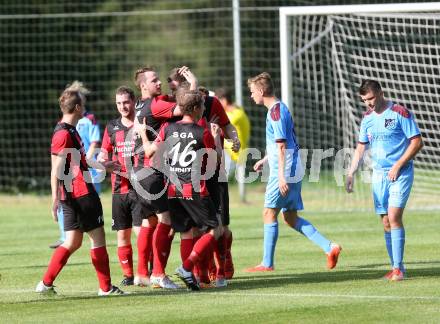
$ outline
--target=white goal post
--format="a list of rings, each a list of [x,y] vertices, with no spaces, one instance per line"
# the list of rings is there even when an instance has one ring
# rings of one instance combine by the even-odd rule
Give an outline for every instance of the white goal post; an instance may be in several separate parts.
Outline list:
[[[280,58],[281,90],[282,99],[290,109],[292,105],[289,86],[291,79],[291,56],[289,56],[291,43],[291,35],[288,31],[287,25],[289,16],[313,15],[352,14],[359,13],[400,13],[431,12],[440,11],[440,2],[433,2],[431,3],[412,3],[390,4],[345,5],[323,6],[285,6],[279,8]]]
[[[279,7],[281,97],[293,113],[298,136],[302,148],[315,151],[320,150],[326,152],[330,149],[350,149],[355,146],[359,127],[365,107],[359,100],[357,89],[363,79],[375,79],[380,82],[387,97],[408,108],[413,112],[423,135],[425,147],[416,159],[416,179],[413,191],[421,199],[413,199],[413,206],[439,208],[435,198],[440,190],[440,2],[424,3],[380,4],[290,7]],[[341,191],[329,195],[342,200]],[[331,163],[327,163],[328,171],[332,168]]]

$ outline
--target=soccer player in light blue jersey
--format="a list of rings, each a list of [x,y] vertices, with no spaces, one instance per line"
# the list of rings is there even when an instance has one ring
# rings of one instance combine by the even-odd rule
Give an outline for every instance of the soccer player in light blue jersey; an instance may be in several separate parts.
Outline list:
[[[278,234],[278,224],[277,217],[280,211],[286,224],[306,237],[321,248],[327,255],[327,268],[332,269],[336,266],[341,249],[339,245],[331,242],[317,231],[315,227],[306,220],[298,216],[297,211],[303,209],[303,204],[301,196],[301,186],[303,173],[299,153],[299,146],[296,139],[293,120],[287,107],[275,97],[272,79],[268,73],[264,72],[248,80],[248,84],[252,98],[256,104],[265,106],[268,110],[266,122],[266,156],[254,165],[255,171],[261,170],[264,163],[269,162],[270,173],[266,189],[263,215],[264,229],[263,260],[259,265],[245,270],[249,272],[274,271],[274,255]]]
[[[88,159],[96,160],[97,153],[97,149],[99,149],[101,140],[100,135],[100,129],[95,115],[90,111],[86,108],[83,118],[79,120],[76,127],[79,134],[83,142],[85,151]],[[90,169],[92,180],[95,188],[98,194],[101,192],[101,183],[99,180],[98,170],[94,169]]]
[[[96,160],[97,153],[96,153],[101,141],[99,124],[97,122],[95,115],[86,109],[82,118],[78,122],[76,128],[82,140],[87,159],[92,159]],[[60,238],[54,243],[49,246],[51,248],[56,248],[65,241],[64,220],[62,209],[59,207],[57,214],[60,233]],[[83,84],[82,82],[75,81],[67,87],[66,90],[77,91],[79,92],[84,104],[86,103],[86,97],[90,92]],[[96,192],[100,195],[101,189],[101,185],[99,178],[98,171],[91,168],[89,170]]]
[[[374,80],[364,80],[359,89],[359,95],[368,108],[361,123],[358,142],[346,181],[346,189],[349,193],[353,191],[354,175],[368,145],[370,146],[373,162],[373,170],[372,183],[373,197],[376,214],[380,215],[384,228],[384,234],[387,251],[391,262],[392,269],[383,278],[394,281],[399,281],[405,278],[405,270],[403,260],[405,240],[405,231],[402,220],[404,208],[409,197],[414,177],[413,159],[423,146],[421,135],[413,116],[407,109],[384,98],[384,94],[379,83]]]

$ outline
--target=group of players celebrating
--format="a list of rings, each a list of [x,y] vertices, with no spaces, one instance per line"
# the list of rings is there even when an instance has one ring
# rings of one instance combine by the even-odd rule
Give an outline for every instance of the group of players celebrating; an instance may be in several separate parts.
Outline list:
[[[145,67],[135,71],[135,82],[142,95],[137,101],[133,90],[124,86],[117,88],[115,96],[119,117],[111,121],[106,126],[97,163],[86,159],[80,138],[74,126],[83,115],[84,101],[79,91],[64,90],[59,99],[60,106],[63,116],[55,129],[51,144],[52,162],[51,182],[54,219],[59,205],[63,209],[66,240],[55,250],[43,279],[37,286],[36,292],[54,292],[53,282],[73,252],[81,246],[84,231],[89,235],[91,242],[91,258],[97,274],[100,288],[98,294],[102,296],[123,294],[122,290],[111,284],[108,254],[106,248],[102,207],[99,197],[90,182],[87,163],[111,173],[112,195],[112,229],[117,231],[118,256],[124,275],[122,285],[152,286],[167,289],[180,288],[166,274],[165,270],[175,232],[181,232],[181,254],[182,264],[175,272],[190,290],[199,290],[201,284],[224,288],[227,284],[226,279],[232,278],[234,270],[231,256],[232,234],[229,228],[229,203],[227,182],[221,165],[224,137],[230,139],[235,152],[241,147],[237,135],[218,99],[199,90],[196,78],[187,67],[173,69],[168,82],[173,92],[169,95],[162,95],[161,82],[154,68]],[[132,228],[137,236],[138,263],[135,275],[133,269]]]
[[[230,140],[234,151],[239,151],[240,145],[236,132],[219,101],[198,86],[196,77],[186,66],[172,70],[167,81],[172,92],[168,95],[162,95],[161,83],[155,69],[147,67],[136,70],[135,82],[142,95],[137,101],[133,89],[123,86],[117,88],[115,96],[117,109],[120,116],[107,124],[97,162],[86,160],[82,143],[75,126],[83,115],[84,101],[80,92],[66,89],[58,99],[63,116],[55,128],[51,146],[52,160],[51,183],[54,220],[59,207],[63,209],[66,240],[54,251],[46,272],[36,288],[39,293],[54,292],[53,282],[73,252],[81,246],[84,232],[88,233],[91,243],[91,258],[98,277],[100,296],[125,294],[122,290],[112,284],[105,239],[102,204],[89,178],[88,165],[111,172],[112,196],[112,229],[117,231],[118,256],[124,276],[122,285],[152,286],[167,289],[180,288],[167,275],[165,270],[170,253],[174,233],[180,233],[180,252],[182,264],[174,272],[190,290],[198,290],[203,286],[226,287],[234,272],[231,254],[232,234],[229,228],[229,203],[227,179],[222,163],[224,137]],[[264,163],[269,163],[270,173],[266,191],[263,215],[264,227],[263,261],[246,272],[273,271],[275,246],[278,238],[278,215],[281,211],[285,223],[320,247],[327,254],[327,267],[332,270],[337,264],[341,246],[328,240],[310,222],[298,216],[297,211],[303,209],[301,194],[301,165],[297,141],[292,117],[287,107],[275,97],[273,83],[269,74],[263,73],[247,80],[254,103],[267,106],[266,133],[267,155],[253,166],[256,171],[261,169]],[[393,194],[388,207],[389,188],[399,188],[399,170],[393,169],[391,184],[380,190],[384,196],[380,213],[393,237],[389,243],[393,269],[388,279],[395,280],[403,279],[402,215],[409,191],[400,200]],[[404,116],[408,111],[395,108],[391,104],[393,123],[386,118],[384,127],[392,131],[403,127],[405,137],[398,143],[400,150],[396,156],[401,167],[411,168],[413,158],[422,146],[413,147],[421,135],[410,115]],[[365,99],[370,110],[387,108],[380,87],[374,82],[363,87],[361,94],[375,97]],[[371,134],[375,129],[367,129],[363,122],[360,143],[362,149],[366,143],[376,141]],[[347,190],[351,192],[353,175],[357,168],[363,152],[358,148],[347,184]],[[136,274],[133,269],[132,228],[137,236],[138,263]],[[412,152],[404,154],[409,146]]]

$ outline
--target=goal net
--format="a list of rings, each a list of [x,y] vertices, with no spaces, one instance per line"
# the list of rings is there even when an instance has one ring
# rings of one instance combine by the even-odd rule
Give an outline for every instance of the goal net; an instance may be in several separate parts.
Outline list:
[[[408,108],[414,114],[422,134],[425,146],[415,160],[415,180],[408,208],[437,208],[440,204],[437,197],[440,192],[440,47],[440,3],[426,3],[421,4],[368,5],[308,7],[280,7],[280,34],[282,97],[292,110],[301,147],[308,149],[310,167],[320,167],[319,182],[316,172],[305,177],[305,193],[316,198],[316,203],[338,209],[371,208],[369,167],[368,158],[365,162],[353,196],[348,196],[342,187],[344,170],[348,168],[351,150],[355,147],[360,124],[365,107],[356,92],[363,79],[376,79],[381,83],[386,97]]]

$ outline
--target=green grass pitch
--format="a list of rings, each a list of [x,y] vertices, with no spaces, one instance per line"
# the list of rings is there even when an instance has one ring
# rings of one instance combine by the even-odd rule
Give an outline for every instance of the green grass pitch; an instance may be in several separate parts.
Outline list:
[[[379,322],[440,323],[440,213],[436,211],[407,211],[404,218],[407,236],[405,258],[409,279],[396,283],[387,282],[380,279],[389,268],[380,223],[372,211],[348,212],[316,212],[306,211],[301,214],[309,220],[325,235],[343,246],[339,264],[332,272],[325,269],[325,255],[303,236],[281,224],[276,254],[276,271],[272,273],[250,274],[241,271],[246,267],[256,265],[262,258],[262,227],[261,214],[264,188],[252,185],[249,189],[249,201],[247,205],[238,204],[236,188],[231,189],[231,227],[234,233],[233,254],[236,272],[226,289],[209,289],[193,293],[183,290],[172,292],[142,288],[128,288],[130,295],[121,297],[101,298],[97,296],[97,280],[89,258],[89,243],[86,238],[82,248],[73,255],[55,282],[58,295],[51,297],[40,296],[33,291],[44,272],[52,252],[47,246],[57,239],[58,230],[50,215],[50,197],[0,195],[0,322],[5,323],[62,323],[120,323],[124,322],[215,323],[249,322],[254,323],[364,323]],[[104,193],[102,199],[105,212],[107,238],[113,282],[118,285],[122,277],[116,254],[115,235],[110,229],[110,193]],[[171,275],[179,263],[179,237],[173,241],[171,256],[167,269]],[[305,194],[306,209],[309,200]]]

